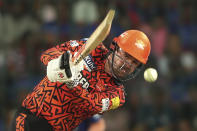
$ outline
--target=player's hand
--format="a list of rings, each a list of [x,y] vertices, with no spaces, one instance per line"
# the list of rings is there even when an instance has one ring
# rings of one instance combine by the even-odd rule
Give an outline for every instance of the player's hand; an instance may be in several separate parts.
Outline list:
[[[60,82],[65,83],[71,88],[77,85],[78,84],[78,80],[77,77],[81,70],[83,70],[84,66],[82,60],[79,64],[75,65],[74,64],[72,61],[72,55],[68,52],[65,53],[57,58],[50,61],[47,66],[47,75],[48,79],[52,82]]]

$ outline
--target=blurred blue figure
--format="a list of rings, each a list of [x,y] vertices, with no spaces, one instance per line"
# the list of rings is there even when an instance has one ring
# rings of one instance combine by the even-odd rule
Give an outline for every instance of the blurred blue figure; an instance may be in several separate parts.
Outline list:
[[[102,115],[97,114],[95,115],[94,116],[83,121],[78,127],[76,131],[105,131],[106,128],[105,121],[102,117]]]

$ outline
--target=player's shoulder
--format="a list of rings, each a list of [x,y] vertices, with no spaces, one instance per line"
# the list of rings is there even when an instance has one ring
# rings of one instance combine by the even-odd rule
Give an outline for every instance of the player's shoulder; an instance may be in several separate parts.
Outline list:
[[[87,43],[88,38],[81,38],[83,39],[75,40],[70,40],[64,43],[67,47],[68,49],[74,52],[79,50],[81,47]],[[95,50],[97,50],[96,52],[97,56],[99,52],[107,51],[106,50],[106,49],[103,43],[100,43],[96,48]],[[93,52],[95,52],[94,50]]]

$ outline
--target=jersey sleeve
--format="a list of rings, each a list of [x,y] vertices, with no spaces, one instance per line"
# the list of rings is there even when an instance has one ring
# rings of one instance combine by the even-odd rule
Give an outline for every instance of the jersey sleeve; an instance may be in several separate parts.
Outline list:
[[[47,65],[50,60],[54,59],[63,54],[67,51],[71,51],[69,52],[73,55],[84,45],[86,41],[84,40],[71,40],[66,42],[65,42],[61,44],[47,50],[42,53],[41,58],[41,62],[45,65]]]
[[[64,42],[66,43],[63,43],[54,47],[51,48],[43,52],[40,59],[41,59],[41,62],[45,65],[47,65],[49,61],[56,58],[64,53],[68,50],[67,43],[68,45],[68,42]]]
[[[87,100],[87,104],[83,104],[86,106],[83,108],[87,108],[88,107],[90,112],[99,113],[100,113],[113,109],[115,109],[121,106],[125,103],[125,95],[124,88],[121,84],[121,86],[112,87],[108,87],[105,91],[97,91],[91,92],[91,93],[87,91],[88,90],[82,88],[78,86],[72,89],[72,93],[73,91],[74,95],[76,95],[83,99],[85,99]]]

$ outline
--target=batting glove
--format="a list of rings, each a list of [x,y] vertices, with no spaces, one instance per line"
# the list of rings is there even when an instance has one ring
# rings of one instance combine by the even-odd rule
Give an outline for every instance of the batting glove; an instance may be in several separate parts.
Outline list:
[[[47,66],[47,75],[48,79],[52,82],[59,82],[66,83],[69,88],[73,88],[75,86],[79,83],[79,79],[78,81],[77,77],[79,75],[80,71],[84,69],[83,59],[80,63],[79,63],[76,65],[75,66],[73,61],[72,63],[72,55],[68,52],[65,53],[57,58],[50,61]]]

